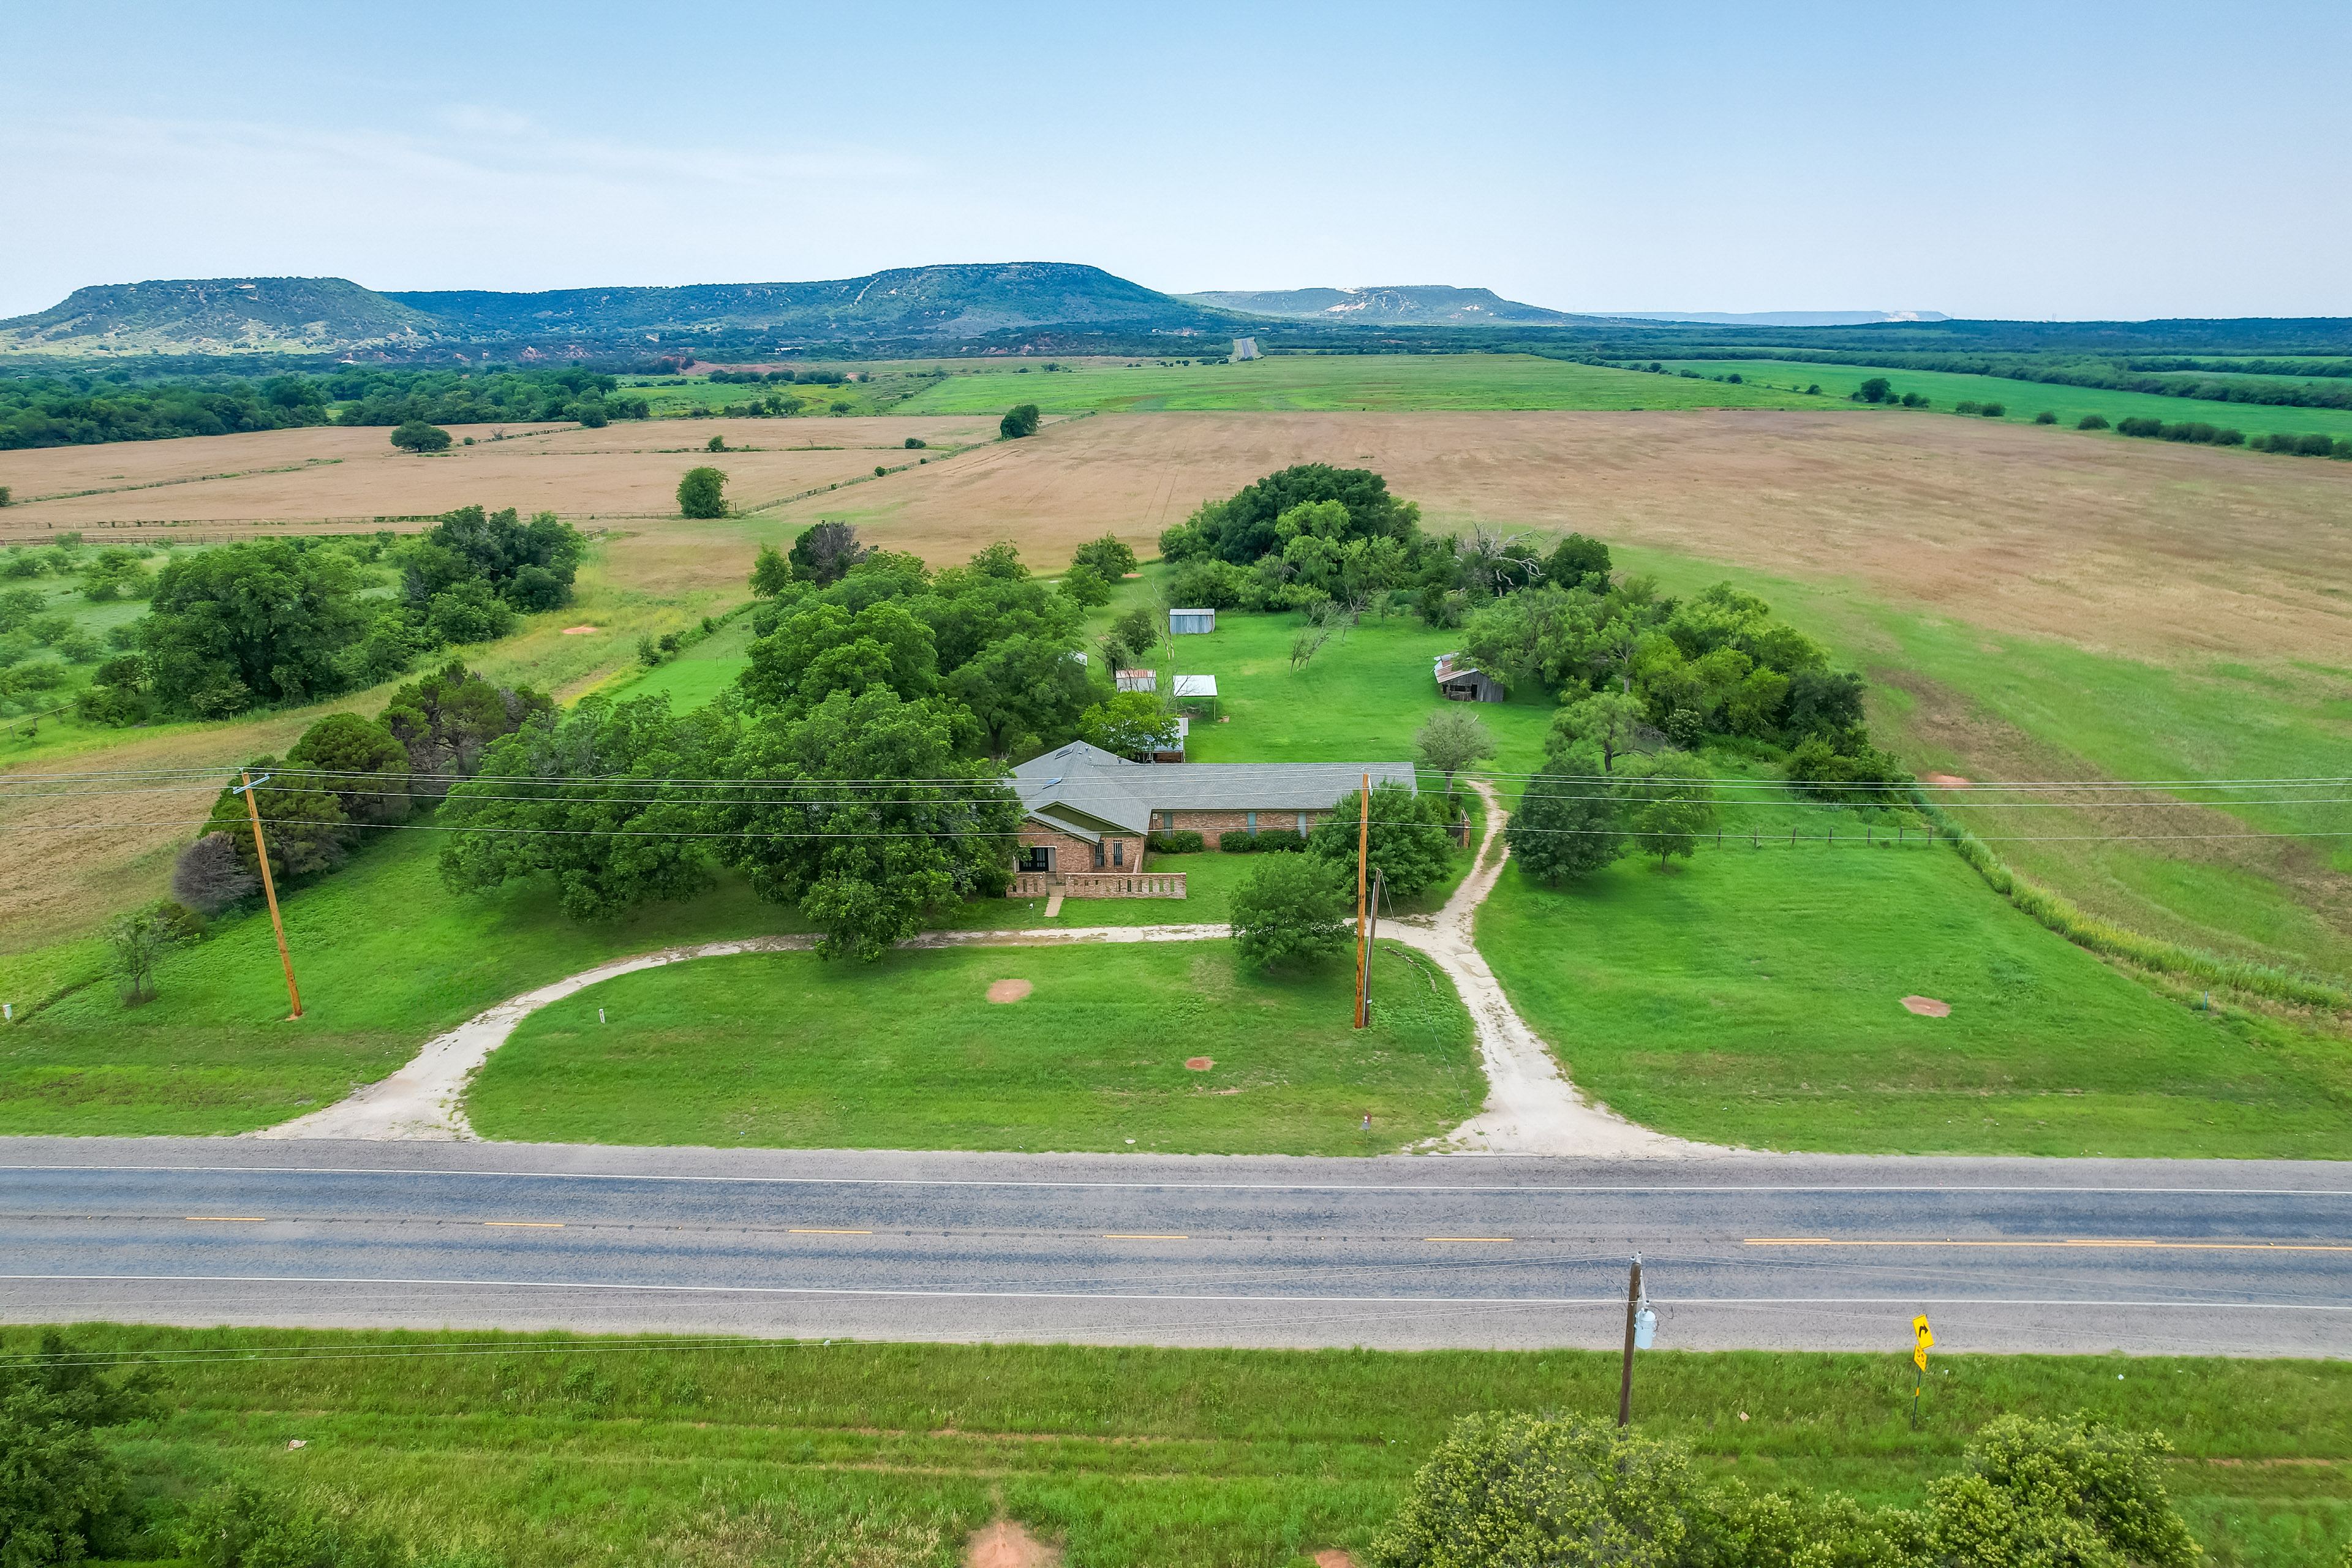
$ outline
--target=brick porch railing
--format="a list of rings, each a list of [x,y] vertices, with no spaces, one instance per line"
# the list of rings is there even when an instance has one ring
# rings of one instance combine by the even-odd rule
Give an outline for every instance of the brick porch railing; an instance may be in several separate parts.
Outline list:
[[[1186,873],[1094,871],[1066,873],[1062,879],[1062,890],[1066,898],[1160,898],[1180,900],[1186,899]]]
[[[1052,889],[1050,886],[1052,879],[1049,874],[1042,872],[1016,872],[1013,883],[1008,896],[1017,898],[1048,897]]]

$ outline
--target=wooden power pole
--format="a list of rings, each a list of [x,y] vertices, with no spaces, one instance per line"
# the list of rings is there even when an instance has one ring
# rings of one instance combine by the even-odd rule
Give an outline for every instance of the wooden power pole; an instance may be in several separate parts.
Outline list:
[[[1365,992],[1365,979],[1369,959],[1366,910],[1369,832],[1369,809],[1370,784],[1368,771],[1362,777],[1362,789],[1360,795],[1360,847],[1357,910],[1358,942],[1354,1027],[1362,1028],[1368,1025]]]
[[[290,1019],[301,1019],[302,1007],[290,961],[290,955],[275,892],[258,813],[254,783],[247,773],[241,772],[239,792],[247,798],[256,844],[257,858],[284,973],[291,1007]],[[270,776],[265,773],[264,782]]]
[[[1630,1425],[1633,1373],[1636,1337],[1636,1316],[1641,1295],[1641,1260],[1638,1252],[1632,1262],[1625,1321],[1618,1426],[1622,1429]]]

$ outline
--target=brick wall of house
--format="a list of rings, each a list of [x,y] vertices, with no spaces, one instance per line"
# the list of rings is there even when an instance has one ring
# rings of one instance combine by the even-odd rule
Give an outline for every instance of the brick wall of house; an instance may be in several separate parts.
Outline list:
[[[1075,836],[1039,826],[1033,821],[1024,821],[1016,833],[1016,840],[1024,849],[1033,847],[1051,847],[1055,852],[1055,875],[1091,870],[1138,870],[1143,868],[1144,842],[1142,836],[1108,833],[1102,838],[1103,862],[1098,868],[1094,858],[1095,846]],[[1124,846],[1123,857],[1117,864],[1111,859],[1114,842]]]

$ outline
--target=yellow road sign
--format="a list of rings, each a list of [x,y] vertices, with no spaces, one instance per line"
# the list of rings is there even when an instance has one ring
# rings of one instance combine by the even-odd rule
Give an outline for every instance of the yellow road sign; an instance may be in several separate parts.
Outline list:
[[[1924,1315],[1915,1316],[1913,1324],[1917,1342],[1913,1359],[1923,1373],[1927,1363],[1927,1352],[1936,1342],[1927,1319]]]

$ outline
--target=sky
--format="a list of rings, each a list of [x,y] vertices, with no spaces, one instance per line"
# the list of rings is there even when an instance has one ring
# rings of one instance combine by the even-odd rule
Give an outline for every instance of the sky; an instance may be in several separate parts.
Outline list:
[[[2352,5],[1809,4],[1098,5],[484,4],[166,5],[133,2],[102,8],[17,5],[0,10],[0,57],[12,62],[0,106],[0,318],[48,308],[81,284],[195,277],[339,276],[387,290],[824,279],[931,262],[1083,261],[1163,290],[1449,283],[1568,311],[1927,309],[1983,319],[2352,315],[2352,160],[2346,159]]]

